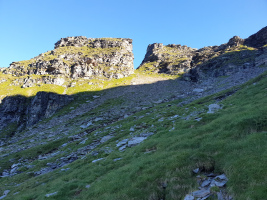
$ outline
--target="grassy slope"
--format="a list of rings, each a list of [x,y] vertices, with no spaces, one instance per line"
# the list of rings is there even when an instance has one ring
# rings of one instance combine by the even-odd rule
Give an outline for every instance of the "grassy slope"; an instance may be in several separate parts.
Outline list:
[[[70,95],[90,91],[100,91],[106,89],[120,86],[131,85],[132,79],[138,76],[142,76],[144,79],[152,77],[156,78],[156,77],[169,79],[173,79],[179,77],[176,75],[156,74],[154,73],[152,74],[138,70],[136,70],[135,73],[127,77],[119,79],[113,79],[109,80],[105,78],[101,79],[89,79],[91,80],[84,79],[70,80],[66,79],[66,81],[63,86],[60,86],[52,84],[39,84],[32,87],[26,88],[21,88],[21,85],[12,85],[10,84],[18,78],[13,76],[4,74],[0,72],[0,80],[4,79],[8,81],[0,83],[0,98],[6,96],[22,95],[27,97],[34,96],[39,91],[53,92],[55,93],[62,94],[64,93]],[[72,82],[76,83],[74,87],[65,87]],[[32,75],[29,77],[36,78],[42,78],[38,75]],[[24,77],[20,77],[21,79],[29,76]]]
[[[70,170],[62,173],[60,169],[45,175],[34,177],[29,173],[24,173],[4,179],[0,179],[1,189],[0,193],[7,189],[12,191],[5,199],[37,199],[46,199],[45,194],[58,191],[57,195],[49,197],[49,199],[102,199],[152,199],[159,199],[163,194],[161,184],[167,181],[166,199],[181,199],[189,192],[197,189],[195,176],[191,172],[195,167],[200,167],[220,173],[225,173],[229,179],[227,190],[237,199],[266,199],[267,173],[266,169],[267,163],[267,98],[266,93],[267,79],[266,74],[242,86],[241,90],[219,103],[224,105],[223,109],[215,114],[206,114],[208,104],[213,103],[219,94],[204,98],[183,107],[177,107],[177,101],[168,103],[172,107],[162,104],[149,110],[138,112],[135,116],[144,116],[143,118],[134,120],[133,116],[114,124],[123,126],[116,131],[117,135],[106,143],[98,147],[98,149],[108,146],[115,149],[116,140],[120,140],[129,136],[129,128],[135,125],[135,133],[139,133],[152,130],[155,134],[138,146],[128,149],[124,152],[114,151],[108,155],[102,153],[97,156],[106,158],[96,163],[90,162],[97,157],[88,156],[82,160],[78,160],[67,166]],[[169,117],[176,115],[185,116],[194,111],[206,109],[201,115],[202,120],[198,122],[194,120],[170,119]],[[94,132],[88,136],[88,143],[94,139]],[[103,129],[101,134],[105,135],[109,132]],[[113,158],[123,158],[115,163]],[[88,184],[92,186],[88,189],[84,187]],[[157,120],[164,117],[163,123]],[[11,186],[21,182],[20,186]],[[71,148],[77,148],[75,143]],[[51,162],[47,160],[42,162]],[[20,193],[11,195],[16,192]]]

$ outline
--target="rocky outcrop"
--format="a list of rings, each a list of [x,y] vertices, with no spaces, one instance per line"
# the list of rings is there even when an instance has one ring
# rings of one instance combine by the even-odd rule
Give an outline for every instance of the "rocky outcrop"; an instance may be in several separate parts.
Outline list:
[[[257,48],[261,47],[267,44],[267,26],[266,26],[256,33],[252,35],[244,41],[244,43],[245,45]]]
[[[50,117],[58,110],[69,103],[73,100],[73,97],[66,95],[60,95],[53,93],[42,92],[38,92],[36,96],[32,99],[27,109],[26,113],[28,116],[27,122],[27,126],[31,126],[36,123],[41,119],[44,118],[48,118]]]
[[[65,95],[60,95],[53,93],[42,92],[38,92],[35,97],[29,98],[22,96],[13,96],[5,97],[0,105],[0,135],[4,131],[6,127],[12,128],[14,131],[18,130],[22,130],[26,127],[30,127],[38,122],[42,119],[51,117],[58,110],[72,101],[73,97]]]
[[[118,78],[126,77],[134,72],[133,62],[132,43],[132,39],[112,38],[100,38],[94,39],[81,36],[77,37],[73,37],[63,38],[56,42],[54,50],[43,53],[36,57],[30,60],[11,63],[9,67],[3,70],[3,74],[11,74],[14,76],[19,76],[32,75],[32,74],[44,76],[45,75],[52,75],[56,77],[71,78],[84,78],[89,79],[97,77]]]
[[[266,53],[267,35],[267,26],[255,34],[246,39],[235,36],[226,43],[219,46],[211,46],[198,49],[194,49],[186,46],[176,45],[165,45],[158,43],[150,44],[147,49],[147,52],[143,61],[138,68],[139,70],[148,71],[156,73],[179,74],[184,74],[184,78],[187,80],[197,81],[208,77],[229,76],[227,75],[235,73],[248,68],[262,65],[266,65],[266,61],[267,57]]]
[[[153,43],[155,44],[150,44],[147,49],[147,52],[144,59],[139,68],[139,69],[144,70],[150,70],[157,73],[162,73],[175,74],[187,72],[189,71],[192,59],[193,52],[196,50],[186,46],[176,45],[169,45],[165,46],[161,43]]]

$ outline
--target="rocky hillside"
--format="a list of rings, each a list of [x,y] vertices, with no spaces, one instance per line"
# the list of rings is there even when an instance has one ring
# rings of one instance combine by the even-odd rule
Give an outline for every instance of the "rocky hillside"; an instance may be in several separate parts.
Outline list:
[[[0,134],[4,134],[8,129],[8,132],[21,131],[26,127],[30,127],[42,119],[51,117],[55,112],[70,102],[75,97],[59,94],[73,94],[85,91],[93,91],[110,87],[109,81],[113,87],[114,80],[129,76],[134,73],[132,46],[132,39],[110,38],[101,38],[93,39],[80,36],[81,37],[73,37],[63,38],[56,42],[54,50],[43,53],[29,60],[11,63],[10,67],[1,69],[0,76],[0,102],[2,101],[0,108]],[[103,86],[102,80],[105,80],[107,84]]]
[[[104,74],[88,79],[82,74],[74,76],[71,70],[67,74],[67,67],[62,69],[40,68],[31,68],[33,63],[22,65],[17,68],[4,69],[0,76],[0,95],[5,96],[0,105],[0,199],[12,200],[77,199],[107,200],[114,199],[182,200],[211,199],[229,200],[250,199],[266,199],[267,133],[267,114],[266,87],[267,83],[266,44],[265,39],[266,27],[256,34],[245,40],[234,37],[232,47],[230,40],[216,56],[211,54],[217,47],[209,47],[198,50],[183,46],[154,44],[149,46],[148,51],[150,56],[146,57],[141,67],[128,77],[113,79]],[[103,65],[111,66],[110,60],[103,64],[99,61],[95,62],[100,56],[117,54],[100,53],[114,48],[126,51],[129,39],[102,39],[108,42],[101,46],[101,41],[80,37],[60,39],[55,46],[55,51],[78,48],[83,53],[94,49],[93,57],[77,54],[84,63],[80,66],[88,66],[95,69]],[[77,68],[71,57],[68,61],[57,56],[63,62],[70,63],[70,69]],[[41,81],[27,86],[28,81],[33,79]],[[58,85],[53,81],[59,81],[63,78],[65,83]],[[126,47],[118,47],[121,41],[125,41]],[[183,69],[172,67],[171,62]],[[52,80],[46,85],[42,80]],[[199,63],[192,68],[192,61]],[[162,60],[170,64],[165,66]],[[189,71],[186,67],[190,61]],[[230,64],[236,67],[227,68]]]
[[[226,43],[219,46],[211,46],[198,49],[194,49],[186,46],[176,45],[173,44],[164,46],[163,44],[159,43],[150,44],[147,49],[147,52],[143,61],[138,69],[156,73],[179,74],[185,73],[185,79],[190,80],[197,81],[198,79],[202,80],[212,76],[213,77],[226,76],[233,73],[236,73],[241,70],[266,65],[267,61],[267,26],[255,34],[246,39],[242,39],[236,35]]]

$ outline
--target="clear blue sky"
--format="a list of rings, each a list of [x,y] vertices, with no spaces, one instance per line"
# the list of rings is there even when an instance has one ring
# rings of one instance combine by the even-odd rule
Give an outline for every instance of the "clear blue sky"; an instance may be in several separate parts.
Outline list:
[[[200,48],[205,46],[218,45],[225,43],[234,35],[246,38],[267,25],[267,0],[151,0],[43,0],[0,0],[0,67],[8,67],[11,62],[29,59],[54,48],[54,43],[61,38],[69,36],[84,36],[92,38],[111,37],[132,38],[135,58],[135,68],[137,68],[143,59],[148,45],[152,43],[175,44],[180,44],[189,46],[195,48]]]

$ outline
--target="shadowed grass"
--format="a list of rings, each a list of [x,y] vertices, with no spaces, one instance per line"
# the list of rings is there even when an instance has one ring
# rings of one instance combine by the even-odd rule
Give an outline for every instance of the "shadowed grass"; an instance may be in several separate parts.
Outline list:
[[[57,192],[57,194],[48,198],[53,200],[70,199],[116,200],[121,199],[144,199],[157,200],[163,198],[164,194],[162,184],[167,182],[166,199],[183,199],[186,194],[197,189],[196,176],[192,174],[192,170],[198,167],[205,171],[219,173],[225,173],[229,180],[227,184],[227,190],[236,200],[251,199],[266,199],[267,173],[266,169],[267,163],[267,120],[266,116],[267,110],[267,102],[266,89],[267,81],[266,73],[243,85],[235,93],[221,101],[223,109],[214,114],[207,114],[207,105],[214,102],[219,97],[229,92],[229,90],[199,100],[183,107],[177,107],[177,102],[167,102],[173,106],[167,107],[164,103],[148,110],[139,112],[135,116],[145,115],[143,118],[134,120],[134,116],[125,119],[110,126],[114,127],[121,125],[115,132],[115,137],[97,148],[111,147],[115,150],[109,154],[101,153],[95,157],[89,156],[82,160],[80,159],[68,165],[69,170],[65,172],[58,169],[50,173],[36,177],[24,176],[25,180],[15,176],[0,180],[1,188],[0,193],[7,189],[12,191],[5,199],[33,199],[37,200],[46,199],[45,194]],[[135,125],[135,134],[152,130],[155,134],[140,144],[123,152],[119,152],[116,147],[116,141],[129,137],[129,128]],[[175,114],[181,116],[189,114],[198,109],[206,110],[201,115],[202,121],[184,120],[180,118],[170,119]],[[112,107],[116,102],[111,101],[104,105],[101,109]],[[105,158],[95,163],[91,161],[101,157]],[[94,137],[93,133],[87,136],[90,140]],[[108,130],[101,130],[103,135],[107,134]],[[123,158],[115,163],[114,158]],[[22,183],[18,186],[12,186],[13,183]],[[73,144],[67,148],[73,147],[77,144]],[[164,118],[162,122],[157,119]],[[51,148],[56,146],[51,143]],[[152,111],[146,115],[147,111]],[[89,188],[85,187],[90,184]],[[11,195],[16,192],[20,193]]]

